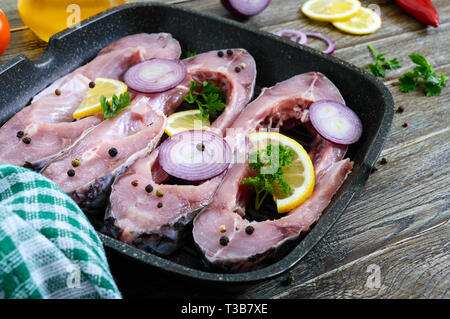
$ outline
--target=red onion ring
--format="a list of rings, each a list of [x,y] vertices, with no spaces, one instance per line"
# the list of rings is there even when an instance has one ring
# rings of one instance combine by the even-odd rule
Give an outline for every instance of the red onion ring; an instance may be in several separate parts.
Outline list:
[[[302,45],[307,45],[307,37],[305,33],[304,32],[292,29],[286,29],[279,31],[275,34],[278,35],[281,37],[285,37],[288,36],[291,41],[297,42]]]
[[[187,67],[181,60],[161,59],[151,59],[133,66],[125,73],[124,78],[125,83],[133,90],[144,93],[157,93],[169,90],[181,83],[185,78],[187,74]]]
[[[326,54],[332,54],[335,50],[335,43],[332,39],[325,35],[321,33],[312,31],[302,31],[309,37],[314,37],[322,40],[328,43],[328,48],[322,52]]]
[[[361,121],[355,112],[345,105],[331,100],[320,100],[310,105],[309,116],[312,125],[322,137],[334,143],[347,145],[352,144],[358,141],[362,134],[362,125]]]
[[[165,141],[161,145],[159,149],[159,161],[163,170],[170,175],[188,181],[202,181],[210,179],[220,174],[227,169],[231,161],[232,154],[231,149],[226,141],[219,135],[210,131],[204,130],[187,130],[171,136]]]
[[[307,37],[313,37],[318,38],[328,43],[328,48],[322,52],[326,54],[332,54],[335,50],[335,43],[332,39],[325,35],[321,33],[312,31],[300,31],[292,29],[286,29],[279,31],[275,34],[282,37],[287,35],[291,41],[297,42],[302,45],[307,45],[308,42]]]

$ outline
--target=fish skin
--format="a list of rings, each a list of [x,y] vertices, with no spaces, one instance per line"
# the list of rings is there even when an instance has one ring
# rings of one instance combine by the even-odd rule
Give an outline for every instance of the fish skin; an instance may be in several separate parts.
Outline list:
[[[20,166],[25,165],[36,170],[41,169],[56,157],[61,155],[60,152],[74,143],[93,127],[99,124],[102,119],[101,115],[91,116],[72,122],[74,112],[82,101],[89,87],[89,83],[97,77],[104,77],[116,79],[121,79],[123,73],[130,67],[135,64],[150,58],[178,58],[182,52],[179,43],[168,34],[162,33],[160,34],[139,34],[126,37],[114,43],[109,47],[101,51],[99,55],[90,62],[56,81],[46,89],[33,98],[32,103],[13,116],[0,130],[0,162]],[[18,131],[25,131],[24,137],[31,137],[31,144],[25,144],[16,135]],[[55,89],[60,89],[62,95],[56,96]]]
[[[125,242],[161,255],[168,255],[178,248],[185,229],[199,210],[208,204],[223,177],[224,173],[199,185],[171,185],[163,184],[169,177],[159,166],[157,157],[159,149],[139,160],[129,168],[123,175],[119,176],[113,185],[108,208],[105,218],[113,235]],[[243,49],[233,49],[233,56],[218,57],[217,50],[200,54],[185,60],[188,71],[187,79],[176,88],[161,94],[146,95],[151,101],[152,106],[170,115],[183,100],[182,96],[189,92],[190,81],[194,80],[200,84],[204,81],[214,81],[227,95],[227,106],[224,111],[211,126],[216,133],[223,135],[225,131],[231,124],[250,100],[253,94],[256,76],[256,64],[250,54]],[[154,189],[150,195],[145,191],[145,185],[152,185]],[[164,190],[163,198],[156,197],[155,193],[157,189]],[[245,68],[240,72],[235,72],[235,68],[245,62]],[[139,180],[139,186],[134,188],[129,185],[134,180]],[[163,208],[156,208],[159,201],[163,204]],[[152,172],[147,168],[152,167]]]
[[[245,206],[251,194],[247,186],[242,186],[241,181],[252,173],[247,163],[235,163],[228,171],[208,207],[204,208],[194,219],[193,234],[194,240],[202,253],[206,262],[209,266],[231,272],[242,272],[257,269],[269,263],[285,249],[286,245],[298,238],[301,233],[309,231],[312,224],[317,221],[352,169],[353,163],[348,159],[343,159],[347,149],[346,146],[334,144],[321,138],[309,123],[308,109],[310,104],[318,100],[325,99],[345,103],[338,90],[322,73],[307,73],[293,77],[270,88],[264,89],[259,97],[247,106],[232,126],[238,132],[226,137],[234,145],[234,149],[240,158],[248,158],[241,141],[236,141],[260,128],[275,127],[282,127],[282,122],[294,118],[299,125],[305,125],[315,136],[309,153],[315,169],[316,184],[312,195],[299,206],[280,219],[250,222],[242,217],[245,213]],[[220,237],[225,235],[229,238],[229,243],[225,246],[220,245]],[[248,225],[254,228],[252,235],[248,235],[245,230]],[[227,233],[221,233],[219,229],[221,225],[226,225]]]
[[[104,121],[89,132],[70,147],[59,157],[44,168],[41,173],[50,179],[73,198],[85,212],[91,213],[100,211],[105,205],[105,200],[115,176],[129,166],[142,154],[152,151],[158,143],[164,131],[167,121],[166,117],[162,113],[151,108],[147,99],[142,97],[133,100],[132,104],[115,117]],[[113,158],[109,153],[110,148],[116,148],[118,152]],[[68,169],[74,169],[76,173],[72,178],[67,175]],[[72,159],[79,159],[80,165],[74,168],[72,164]]]

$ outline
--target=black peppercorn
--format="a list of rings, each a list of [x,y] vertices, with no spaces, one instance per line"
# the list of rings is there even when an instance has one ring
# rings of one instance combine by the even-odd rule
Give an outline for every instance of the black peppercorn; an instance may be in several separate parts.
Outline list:
[[[92,80],[89,84],[89,86],[91,89],[95,87],[95,82],[93,81]]]
[[[239,73],[240,71],[241,73],[241,69],[238,65],[235,69],[235,72]]]
[[[56,89],[55,91],[55,95],[60,96],[61,94],[61,90],[60,89]]]
[[[223,57],[224,56],[224,52],[222,51],[218,51],[217,55],[220,57]]]
[[[387,164],[387,159],[384,157],[383,157],[380,162],[380,164],[384,165]]]
[[[406,122],[402,125],[404,128],[408,127],[408,123]]]
[[[227,50],[227,55],[231,56],[232,54],[233,56],[233,51],[230,49]]]
[[[31,142],[31,138],[30,137],[26,137],[22,139],[23,143],[28,144],[32,143]]]
[[[70,169],[67,171],[67,175],[70,177],[71,177],[75,176],[75,170],[74,169]]]
[[[163,206],[163,205],[160,201],[157,205],[158,208],[162,208]]]
[[[404,108],[400,106],[400,107],[397,108],[396,112],[399,113],[403,113],[404,112]]]
[[[22,138],[24,136],[24,132],[22,131],[18,131],[16,136],[19,138]]]
[[[222,236],[219,241],[222,246],[227,246],[229,242],[229,238],[226,236]]]
[[[197,150],[201,151],[202,153],[205,149],[205,145],[201,143],[200,143],[196,145]]]
[[[117,149],[115,148],[110,148],[108,152],[111,157],[115,157],[118,153]]]
[[[249,235],[253,234],[254,230],[254,227],[252,226],[247,226],[245,230],[245,232]]]
[[[153,186],[149,184],[149,186],[148,184],[145,188],[145,190],[147,193],[151,193],[153,190]]]
[[[137,187],[138,185],[138,180],[133,180],[131,183],[131,184],[133,187]]]

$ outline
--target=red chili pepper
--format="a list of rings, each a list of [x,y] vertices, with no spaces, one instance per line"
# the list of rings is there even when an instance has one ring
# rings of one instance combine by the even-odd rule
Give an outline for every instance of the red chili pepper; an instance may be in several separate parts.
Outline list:
[[[434,27],[439,27],[439,16],[437,11],[430,0],[395,0],[400,7],[419,21],[427,25],[430,25]]]

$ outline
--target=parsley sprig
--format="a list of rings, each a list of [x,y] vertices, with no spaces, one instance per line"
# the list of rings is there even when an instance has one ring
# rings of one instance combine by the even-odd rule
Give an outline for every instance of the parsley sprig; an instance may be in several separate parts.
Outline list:
[[[188,58],[192,57],[197,55],[197,52],[195,51],[186,51],[185,53],[185,57]]]
[[[119,98],[115,95],[113,95],[112,99],[112,103],[108,101],[104,95],[100,96],[100,101],[104,117],[104,119],[108,119],[113,117],[117,115],[122,111],[129,105],[131,104],[131,101],[129,92],[124,92],[126,93],[121,94]]]
[[[201,113],[202,119],[208,119],[212,116],[215,116],[222,110],[226,107],[226,97],[225,93],[212,82],[203,81],[202,86],[200,93],[196,93],[197,85],[196,81],[191,81],[191,84],[188,96],[184,96],[184,100],[189,103],[192,104],[196,103]]]
[[[375,56],[375,64],[369,64],[368,66],[370,71],[374,76],[381,77],[385,77],[386,73],[386,69],[396,69],[401,67],[400,63],[398,62],[397,58],[395,58],[391,60],[389,60],[385,58],[385,54],[381,54],[376,51],[370,43],[368,46]]]
[[[249,154],[249,167],[253,170],[257,170],[257,175],[254,177],[243,178],[241,185],[247,185],[256,190],[255,209],[258,210],[268,194],[273,194],[281,191],[287,195],[291,193],[291,188],[283,177],[284,172],[283,168],[291,163],[292,163],[295,152],[281,145],[275,145],[269,144],[266,148]]]
[[[399,78],[400,85],[399,89],[403,92],[410,92],[414,90],[418,85],[423,84],[425,90],[426,96],[433,96],[440,95],[443,87],[446,87],[446,81],[449,79],[443,73],[437,74],[434,70],[431,65],[426,58],[419,54],[410,54],[409,57],[417,66],[411,71],[405,73]]]

